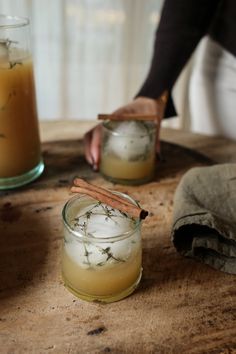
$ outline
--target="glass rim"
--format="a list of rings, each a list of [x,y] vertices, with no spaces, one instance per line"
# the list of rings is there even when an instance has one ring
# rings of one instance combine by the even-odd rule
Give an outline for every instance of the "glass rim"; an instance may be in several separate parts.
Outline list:
[[[102,123],[102,127],[108,131],[110,133],[116,136],[127,137],[134,137],[138,138],[148,136],[151,134],[155,133],[156,129],[157,129],[157,125],[154,123],[153,122],[153,127],[151,128],[150,129],[147,133],[143,133],[139,135],[135,134],[131,134],[127,135],[128,134],[122,134],[115,131],[108,127],[109,123],[112,122],[111,120],[107,120]],[[114,121],[118,123],[121,121]],[[152,122],[154,121],[149,121]],[[141,120],[140,122],[142,122]],[[146,120],[145,122],[147,122]]]
[[[66,216],[66,212],[71,205],[72,204],[76,201],[80,199],[87,198],[95,200],[97,200],[93,198],[84,194],[82,195],[76,195],[69,199],[64,206],[62,210],[62,217],[63,223],[67,230],[80,240],[93,241],[104,243],[105,242],[106,243],[118,241],[129,237],[137,231],[137,230],[141,225],[142,220],[136,219],[135,220],[135,225],[134,229],[130,230],[127,231],[117,235],[109,237],[103,237],[85,236],[80,232],[72,228],[69,223]],[[133,198],[126,194],[121,192],[110,190],[111,192],[115,194],[124,196],[128,199],[133,203],[138,206],[138,204]]]
[[[10,15],[0,14],[0,29],[7,29],[23,27],[29,25],[30,21],[27,17],[15,16]],[[3,19],[8,20],[10,20],[8,21],[13,23],[9,23],[3,24],[1,22],[1,20],[4,20]]]

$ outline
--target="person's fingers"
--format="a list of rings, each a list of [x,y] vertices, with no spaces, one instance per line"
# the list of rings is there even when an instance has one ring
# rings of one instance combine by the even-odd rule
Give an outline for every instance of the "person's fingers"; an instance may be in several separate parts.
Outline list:
[[[160,161],[162,160],[161,151],[160,133],[160,121],[157,125],[157,129],[156,142],[156,154],[158,158],[159,162]]]
[[[156,114],[158,113],[156,100],[149,98],[139,97],[135,99],[130,103],[124,106],[119,108],[112,113],[116,115],[117,115],[137,113],[140,114]]]
[[[126,114],[136,113],[136,110],[131,105],[127,105],[127,106],[122,107],[116,110],[111,114],[115,115],[119,115]]]
[[[158,156],[160,153],[160,147],[161,149],[160,141],[161,140],[157,139],[156,144],[156,152]]]
[[[93,165],[94,164],[93,159],[91,152],[91,142],[93,134],[93,130],[90,130],[90,131],[86,133],[84,137],[85,151],[85,157],[87,161],[90,165]]]
[[[93,168],[94,170],[98,170],[99,163],[100,157],[101,136],[101,125],[99,125],[94,128],[90,145],[90,152],[93,164]]]

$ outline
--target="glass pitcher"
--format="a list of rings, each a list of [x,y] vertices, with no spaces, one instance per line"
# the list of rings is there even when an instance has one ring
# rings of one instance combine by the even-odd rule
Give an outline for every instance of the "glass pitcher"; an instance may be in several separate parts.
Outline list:
[[[40,176],[43,171],[44,166],[41,154],[37,112],[32,58],[30,49],[29,20],[24,18],[0,15],[0,189],[4,190],[21,186],[30,182]]]

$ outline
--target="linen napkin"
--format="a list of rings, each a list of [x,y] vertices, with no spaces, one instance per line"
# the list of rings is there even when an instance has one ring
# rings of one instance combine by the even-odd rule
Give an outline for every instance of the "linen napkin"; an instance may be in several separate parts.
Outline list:
[[[174,204],[172,234],[172,239],[176,248],[182,255],[195,258],[215,268],[228,273],[236,274],[236,164],[228,164],[216,165],[209,167],[199,167],[189,170],[183,177],[176,191],[174,199]]]

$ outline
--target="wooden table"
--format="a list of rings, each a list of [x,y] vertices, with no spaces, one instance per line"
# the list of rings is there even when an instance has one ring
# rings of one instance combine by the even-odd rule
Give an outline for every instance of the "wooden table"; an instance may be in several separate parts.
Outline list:
[[[113,186],[97,174],[91,173],[82,156],[82,142],[78,141],[82,136],[94,123],[66,121],[41,124],[44,155],[47,166],[46,172],[38,181],[16,191],[0,193],[0,352],[5,353],[177,353],[236,353],[236,296],[235,277],[214,270],[203,264],[181,257],[174,248],[169,238],[174,191],[183,172],[194,165],[206,165],[210,160],[199,155],[196,150],[217,162],[236,162],[236,143],[220,138],[214,138],[167,129],[162,130],[162,139],[174,143],[193,149],[193,151],[165,143],[163,147],[165,162],[161,165],[156,181],[140,187]],[[60,275],[60,250],[62,242],[61,209],[64,203],[69,197],[69,187],[75,171],[100,184],[128,192],[137,199],[140,197],[143,206],[151,210],[151,216],[143,226],[143,261],[144,273],[140,287],[133,295],[119,302],[107,305],[85,302],[76,298],[63,287]]]

